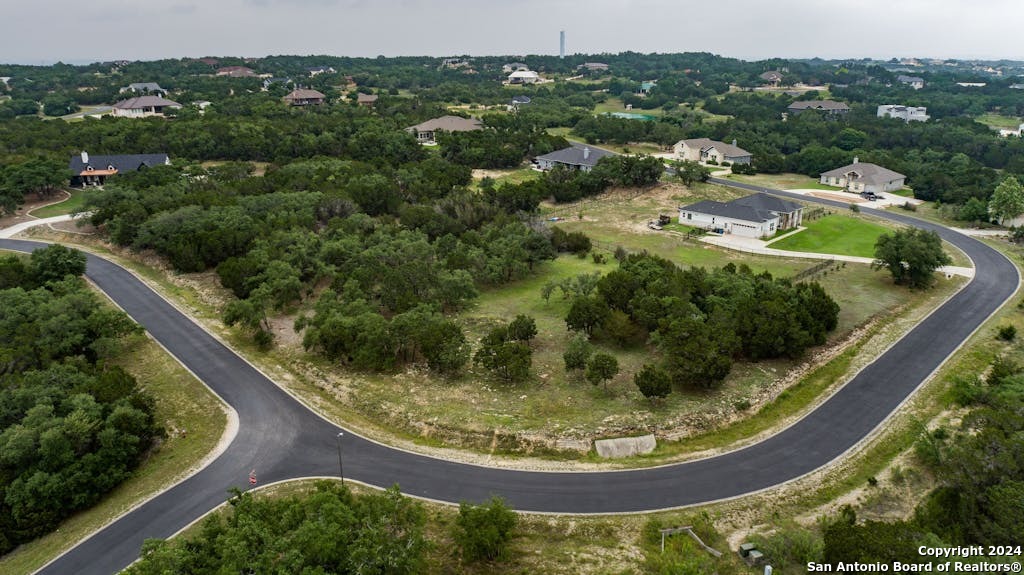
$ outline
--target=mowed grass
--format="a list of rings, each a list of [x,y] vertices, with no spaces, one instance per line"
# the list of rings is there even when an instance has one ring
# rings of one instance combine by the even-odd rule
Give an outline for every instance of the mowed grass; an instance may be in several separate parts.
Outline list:
[[[666,112],[661,108],[647,109],[635,108],[627,110],[624,105],[621,99],[617,97],[611,97],[602,102],[596,104],[593,111],[596,114],[616,113],[620,112],[641,114],[655,117],[663,115]]]
[[[656,144],[648,142],[636,142],[628,144],[622,144],[602,143],[595,146],[618,153],[623,154],[653,154],[667,151]],[[548,128],[547,132],[552,135],[562,136],[571,142],[587,143],[584,139],[572,133],[571,128],[563,127]]]
[[[194,468],[216,447],[227,424],[227,416],[216,396],[151,339],[145,336],[136,336],[114,362],[133,374],[142,386],[156,398],[156,419],[167,432],[167,437],[151,451],[132,477],[116,488],[96,505],[65,520],[55,532],[23,545],[0,559],[0,573],[18,575],[31,573],[85,537],[147,498],[183,478],[187,471]]]
[[[835,214],[805,223],[806,230],[788,236],[770,244],[771,248],[790,251],[831,254],[864,257],[874,257],[874,247],[878,237],[890,231],[887,227],[859,218]]]
[[[976,121],[995,129],[1016,129],[1024,121],[1020,117],[1003,115],[996,113],[986,113],[977,117]]]
[[[65,200],[53,204],[41,207],[29,212],[29,215],[39,218],[45,218],[69,214],[82,208],[85,202],[87,192],[83,190],[70,190],[66,193],[70,194]]]
[[[786,173],[784,174],[764,174],[748,175],[730,174],[726,178],[744,183],[761,186],[768,188],[785,190],[794,189],[810,189],[832,191],[840,190],[843,188],[821,184],[818,180],[799,174]]]

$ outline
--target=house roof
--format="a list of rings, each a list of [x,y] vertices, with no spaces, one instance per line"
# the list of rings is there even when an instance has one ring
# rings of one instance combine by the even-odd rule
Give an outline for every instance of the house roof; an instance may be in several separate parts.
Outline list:
[[[182,108],[181,104],[158,96],[146,95],[117,102],[113,106],[114,109],[139,109],[151,107],[173,107]]]
[[[682,211],[688,211],[752,222],[762,223],[771,220],[778,216],[766,210],[760,210],[750,206],[739,204],[735,202],[725,203],[709,200],[704,200],[699,202],[678,208]]]
[[[782,73],[777,71],[767,71],[759,75],[759,78],[770,81],[777,81],[782,79]]]
[[[731,203],[750,207],[758,210],[778,213],[783,214],[795,212],[804,209],[802,205],[798,203],[786,200],[764,193],[760,192],[731,201]]]
[[[750,156],[751,153],[737,146],[730,144],[705,138],[681,140],[688,148],[697,148],[703,151],[714,148],[727,157]]]
[[[618,155],[613,152],[599,148],[594,148],[581,144],[574,144],[569,147],[539,156],[535,159],[557,163],[576,166],[595,166],[601,158]]]
[[[165,92],[156,82],[139,82],[130,84],[124,89],[127,90],[141,92],[149,91],[150,92]]]
[[[798,101],[794,102],[788,106],[788,109],[793,110],[802,110],[811,109],[832,111],[835,110],[842,110],[849,111],[850,109],[846,103],[829,100],[809,100],[807,101]]]
[[[287,100],[296,100],[323,99],[327,98],[324,94],[316,90],[299,88],[284,96],[283,98]]]
[[[483,125],[480,120],[473,118],[465,118],[449,115],[447,115],[426,121],[420,124],[406,128],[406,131],[431,132],[441,130],[450,132],[465,131],[472,131],[482,129]]]
[[[233,77],[242,77],[255,76],[255,72],[250,68],[243,66],[227,66],[229,67],[224,67],[217,70],[217,75],[227,75]]]
[[[897,75],[897,81],[903,83],[907,83],[924,82],[923,78],[914,76],[902,75]]]
[[[859,181],[869,184],[884,184],[899,179],[905,178],[905,175],[871,163],[861,162],[855,162],[855,163],[839,168],[822,173],[821,176],[830,177],[845,177],[851,172],[856,173],[859,177]]]
[[[579,68],[586,68],[590,70],[604,70],[609,68],[609,65],[605,63],[595,62],[586,62],[576,67]]]
[[[379,96],[375,94],[369,94],[359,93],[357,97],[357,103],[373,103],[378,100]]]
[[[74,174],[81,175],[90,166],[94,167],[93,175],[111,175],[101,173],[108,171],[107,166],[113,166],[117,172],[137,171],[141,166],[151,167],[168,163],[168,155],[164,153],[154,154],[114,155],[90,155],[88,164],[83,162],[80,154],[72,156],[69,163],[69,167]]]
[[[518,70],[513,72],[509,75],[509,79],[518,78],[538,78],[539,76],[537,72],[529,70]]]

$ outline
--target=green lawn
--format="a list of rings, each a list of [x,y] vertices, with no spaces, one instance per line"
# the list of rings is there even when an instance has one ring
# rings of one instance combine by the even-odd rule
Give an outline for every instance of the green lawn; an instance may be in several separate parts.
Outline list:
[[[598,103],[593,110],[595,114],[618,113],[631,113],[642,114],[652,116],[660,116],[664,114],[664,110],[660,108],[650,109],[651,110],[636,108],[629,110],[626,109],[621,99],[616,97],[611,97],[604,102]]]
[[[784,174],[768,174],[746,175],[730,174],[726,178],[740,182],[763,186],[768,188],[781,189],[812,189],[830,191],[837,191],[842,190],[842,188],[821,184],[818,180],[799,174],[786,173]]]
[[[647,142],[642,142],[623,145],[606,143],[597,144],[598,147],[616,152],[622,154],[651,154],[665,152],[662,148],[656,144]],[[571,142],[586,143],[582,138],[571,133],[572,128],[564,127],[559,127],[555,128],[548,128],[547,132],[552,135],[561,136],[565,138]]]
[[[997,129],[1005,128],[1008,129],[1015,129],[1024,121],[1020,117],[1012,116],[1008,116],[996,113],[988,113],[980,115],[976,119],[977,122],[987,125],[992,128]]]
[[[541,173],[529,167],[510,170],[480,170],[474,172],[474,179],[473,186],[478,189],[480,181],[485,177],[490,177],[498,184],[508,183],[513,184],[517,184],[540,177]]]
[[[63,201],[33,210],[29,214],[38,218],[46,218],[56,216],[69,214],[79,209],[84,205],[85,199],[85,192],[82,190],[69,190],[70,196]]]
[[[806,230],[784,238],[770,244],[771,248],[783,250],[805,252],[868,257],[874,257],[874,246],[879,236],[889,231],[887,227],[858,218],[835,214],[805,223]]]

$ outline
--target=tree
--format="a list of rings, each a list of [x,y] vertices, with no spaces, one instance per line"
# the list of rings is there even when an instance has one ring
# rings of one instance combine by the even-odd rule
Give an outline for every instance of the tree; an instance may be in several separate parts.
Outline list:
[[[79,251],[59,244],[55,244],[35,251],[31,254],[29,266],[31,274],[37,284],[43,284],[53,281],[59,281],[64,279],[68,276],[78,277],[84,274],[86,270],[86,255]]]
[[[597,353],[588,361],[585,374],[586,379],[595,386],[608,381],[617,375],[619,371],[619,367],[617,359],[613,356],[602,353]]]
[[[465,502],[460,503],[459,514],[453,527],[453,537],[460,548],[464,557],[470,561],[493,560],[504,559],[508,554],[508,548],[518,521],[518,515],[506,506],[501,498],[494,496],[484,505],[475,505]]]
[[[509,339],[515,341],[528,342],[532,340],[538,333],[535,320],[532,317],[520,314],[513,321],[509,323],[508,330],[508,335]]]
[[[610,312],[608,305],[598,297],[592,296],[579,296],[574,299],[565,320],[568,328],[573,331],[582,331],[590,336],[595,328],[603,324]]]
[[[0,168],[0,215],[5,212],[12,213],[26,194],[35,193],[42,197],[48,197],[53,195],[70,180],[71,173],[66,164],[60,161],[42,158],[38,158],[21,163]]]
[[[593,352],[593,346],[583,334],[576,334],[570,341],[563,355],[566,371],[583,370]]]
[[[943,251],[941,240],[936,232],[914,228],[883,235],[878,238],[875,248],[875,261],[872,266],[877,269],[888,268],[896,284],[903,285],[916,289],[929,287],[934,282],[934,271],[940,267],[952,263],[951,257]]]
[[[671,379],[665,371],[653,365],[644,365],[642,369],[634,375],[634,382],[645,397],[651,400],[665,398],[671,393]]]
[[[997,219],[1001,225],[1004,220],[1011,220],[1024,214],[1024,188],[1013,175],[1006,177],[995,189],[990,199],[988,207],[989,213]]]
[[[527,344],[517,341],[509,341],[509,326],[501,326],[493,329],[481,340],[480,346],[474,356],[474,362],[495,373],[507,381],[517,381],[527,378],[532,362],[532,351]]]
[[[683,184],[689,186],[695,183],[706,182],[710,177],[710,170],[697,162],[689,160],[682,160],[676,164],[676,171]]]

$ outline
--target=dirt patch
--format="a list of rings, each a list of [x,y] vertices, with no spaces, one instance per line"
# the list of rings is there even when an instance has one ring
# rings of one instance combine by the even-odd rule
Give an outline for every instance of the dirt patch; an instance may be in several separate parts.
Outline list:
[[[869,201],[857,195],[850,194],[834,193],[819,191],[814,191],[807,194],[815,197],[849,203],[854,203],[858,204],[867,202]]]
[[[84,219],[82,220],[58,222],[47,225],[52,230],[59,232],[87,235],[93,235],[99,230]]]
[[[4,228],[28,221],[38,219],[28,214],[34,210],[49,205],[62,202],[70,198],[70,194],[62,189],[57,195],[41,197],[37,194],[30,194],[26,196],[23,204],[12,214],[0,217],[0,228]]]

